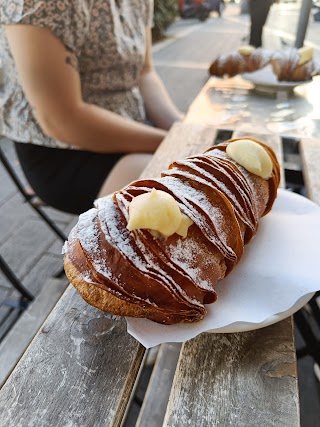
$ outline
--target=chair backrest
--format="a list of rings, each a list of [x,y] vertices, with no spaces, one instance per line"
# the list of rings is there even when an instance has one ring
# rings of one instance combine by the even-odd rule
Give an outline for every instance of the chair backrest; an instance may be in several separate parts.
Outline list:
[[[0,161],[11,178],[17,189],[26,201],[37,213],[58,237],[64,242],[67,238],[67,237],[62,231],[48,215],[41,208],[36,202],[37,198],[36,194],[29,194],[26,189],[15,170],[10,161],[8,157],[0,145]]]

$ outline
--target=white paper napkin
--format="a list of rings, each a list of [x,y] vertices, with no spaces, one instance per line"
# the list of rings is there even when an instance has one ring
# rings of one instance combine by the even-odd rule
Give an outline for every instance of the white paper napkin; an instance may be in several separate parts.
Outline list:
[[[265,217],[260,220],[258,233],[246,247],[242,259],[228,277],[222,280],[217,284],[218,300],[213,304],[206,306],[208,313],[203,321],[191,324],[161,325],[146,319],[127,318],[128,332],[147,348],[166,342],[183,342],[190,339],[203,332],[209,331],[216,332],[235,332],[256,329],[271,324],[292,314],[303,306],[312,296],[314,292],[320,289],[320,268],[319,253],[320,231],[320,207],[304,197],[285,190],[278,190],[278,196],[271,212]]]

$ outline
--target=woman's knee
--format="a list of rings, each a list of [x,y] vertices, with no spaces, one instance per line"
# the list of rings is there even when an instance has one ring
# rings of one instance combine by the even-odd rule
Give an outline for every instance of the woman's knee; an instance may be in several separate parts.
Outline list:
[[[133,153],[125,155],[118,161],[110,172],[99,193],[98,197],[104,196],[120,189],[127,185],[131,182],[138,179],[140,175],[147,165],[152,158],[152,154],[138,153]]]
[[[142,153],[132,153],[124,155],[120,160],[119,160],[115,166],[116,167],[131,166],[133,167],[138,165],[142,165],[150,161],[152,157],[152,154]]]

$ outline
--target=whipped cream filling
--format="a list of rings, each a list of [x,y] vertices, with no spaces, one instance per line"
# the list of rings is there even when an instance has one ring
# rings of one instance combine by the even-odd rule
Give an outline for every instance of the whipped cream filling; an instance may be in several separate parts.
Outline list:
[[[248,139],[240,139],[233,142],[227,146],[226,151],[227,155],[243,167],[248,171],[264,179],[268,179],[271,177],[273,169],[273,164],[271,159],[269,155],[263,147],[259,144],[252,140]]]
[[[163,191],[153,188],[150,192],[141,194],[135,197],[131,202],[129,208],[129,219],[127,227],[129,231],[140,229],[148,229],[155,238],[164,237],[168,237],[176,233],[184,238],[187,236],[188,228],[192,225],[193,221],[180,211],[177,201],[169,194]]]

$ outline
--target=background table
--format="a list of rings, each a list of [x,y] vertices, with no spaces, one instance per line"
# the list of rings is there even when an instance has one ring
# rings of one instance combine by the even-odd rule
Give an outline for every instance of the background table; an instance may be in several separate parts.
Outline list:
[[[280,89],[276,92],[265,94],[255,91],[255,85],[239,76],[223,79],[213,77],[209,79],[190,107],[186,120],[187,123],[202,123],[211,126],[217,126],[221,129],[253,130],[258,133],[290,136],[298,138],[303,137],[318,137],[320,132],[320,77],[315,77],[312,82],[298,86],[291,91]]]

